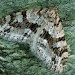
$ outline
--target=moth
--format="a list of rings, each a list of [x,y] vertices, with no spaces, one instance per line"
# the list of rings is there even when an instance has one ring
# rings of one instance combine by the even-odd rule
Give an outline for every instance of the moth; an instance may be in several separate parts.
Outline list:
[[[4,39],[6,39],[10,41],[15,41],[21,43],[29,43],[30,45],[31,50],[35,56],[39,58],[41,60],[42,60],[45,65],[47,65],[47,66],[50,70],[54,70],[56,72],[63,72],[63,71],[65,68],[68,57],[68,51],[67,44],[65,38],[64,30],[62,25],[61,23],[61,19],[60,19],[56,9],[54,8],[37,8],[35,9],[30,9],[25,11],[15,12],[12,13],[6,16],[1,19],[0,20],[0,37]]]

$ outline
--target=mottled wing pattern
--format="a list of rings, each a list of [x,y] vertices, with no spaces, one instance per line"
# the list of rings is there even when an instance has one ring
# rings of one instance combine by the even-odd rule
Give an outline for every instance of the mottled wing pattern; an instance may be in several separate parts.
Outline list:
[[[0,19],[0,26],[1,24],[0,31],[0,37],[1,37],[8,40],[12,41],[23,42],[23,43],[28,42],[30,44],[31,48],[31,50],[34,54],[36,56],[40,59],[46,64],[48,68],[52,69],[57,72],[62,72],[64,69],[65,68],[68,56],[67,45],[65,38],[64,31],[62,26],[61,21],[59,17],[57,11],[56,13],[56,9],[52,8],[43,8],[39,9],[31,9],[26,11],[18,12],[15,13],[15,12],[9,15],[8,15],[4,18]]]
[[[67,48],[67,44],[65,40],[65,38],[64,31],[62,26],[61,21],[55,9],[49,9],[45,8],[45,9],[38,10],[34,10],[33,9],[34,13],[30,11],[27,12],[30,14],[27,14],[29,21],[33,23],[38,23],[36,24],[41,25],[41,28],[39,28],[36,34],[36,35],[33,40],[33,44],[32,47],[33,47],[32,49],[36,50],[37,48],[37,51],[36,56],[37,54],[39,58],[40,56],[42,61],[43,60],[48,66],[49,67],[50,67],[56,71],[62,72],[64,68],[66,65],[67,60],[68,56]],[[33,15],[33,20],[32,18]]]

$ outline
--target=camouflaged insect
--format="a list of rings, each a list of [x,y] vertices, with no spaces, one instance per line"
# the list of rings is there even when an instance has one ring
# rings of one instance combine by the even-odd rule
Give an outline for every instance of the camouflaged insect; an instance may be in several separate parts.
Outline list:
[[[68,56],[67,44],[65,38],[64,31],[62,26],[61,21],[59,17],[57,11],[56,13],[56,9],[52,8],[43,8],[39,9],[31,9],[26,11],[16,12],[13,13],[1,19],[0,20],[0,26],[1,24],[0,31],[0,37],[6,39],[10,41],[14,41],[26,43],[29,43],[31,47],[31,51],[32,51],[34,55],[44,62],[44,64],[46,64],[49,69],[50,67],[50,69],[55,71],[56,72],[62,72],[64,69],[65,68]]]

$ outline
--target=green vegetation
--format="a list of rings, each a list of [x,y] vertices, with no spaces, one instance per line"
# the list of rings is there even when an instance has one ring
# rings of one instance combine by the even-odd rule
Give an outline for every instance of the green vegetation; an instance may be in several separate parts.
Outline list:
[[[26,10],[31,8],[36,8],[36,7],[50,7],[53,6],[53,7],[56,7],[58,9],[59,14],[62,14],[60,16],[66,20],[71,20],[71,19],[74,19],[74,16],[73,16],[75,13],[74,12],[75,12],[74,6],[75,7],[75,0],[64,0],[62,1],[62,0],[0,0],[0,17],[5,16],[6,14],[9,14],[9,13],[14,11]],[[69,15],[69,16],[68,15]],[[68,17],[68,18],[67,18]]]

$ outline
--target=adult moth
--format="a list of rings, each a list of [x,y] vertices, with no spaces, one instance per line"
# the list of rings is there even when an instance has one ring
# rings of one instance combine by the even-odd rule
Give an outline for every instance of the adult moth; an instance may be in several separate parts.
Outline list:
[[[65,36],[62,24],[57,12],[56,13],[56,9],[52,8],[40,8],[42,9],[38,8],[40,9],[30,9],[26,11],[16,12],[10,14],[5,17],[4,16],[1,20],[0,18],[0,26],[1,24],[0,31],[0,37],[6,39],[10,41],[15,41],[19,42],[28,43],[30,44],[31,50],[36,57],[37,57],[45,63],[43,64],[46,64],[48,68],[52,69],[56,72],[62,72],[64,69],[65,68],[68,56],[68,52],[67,45],[65,38]]]

